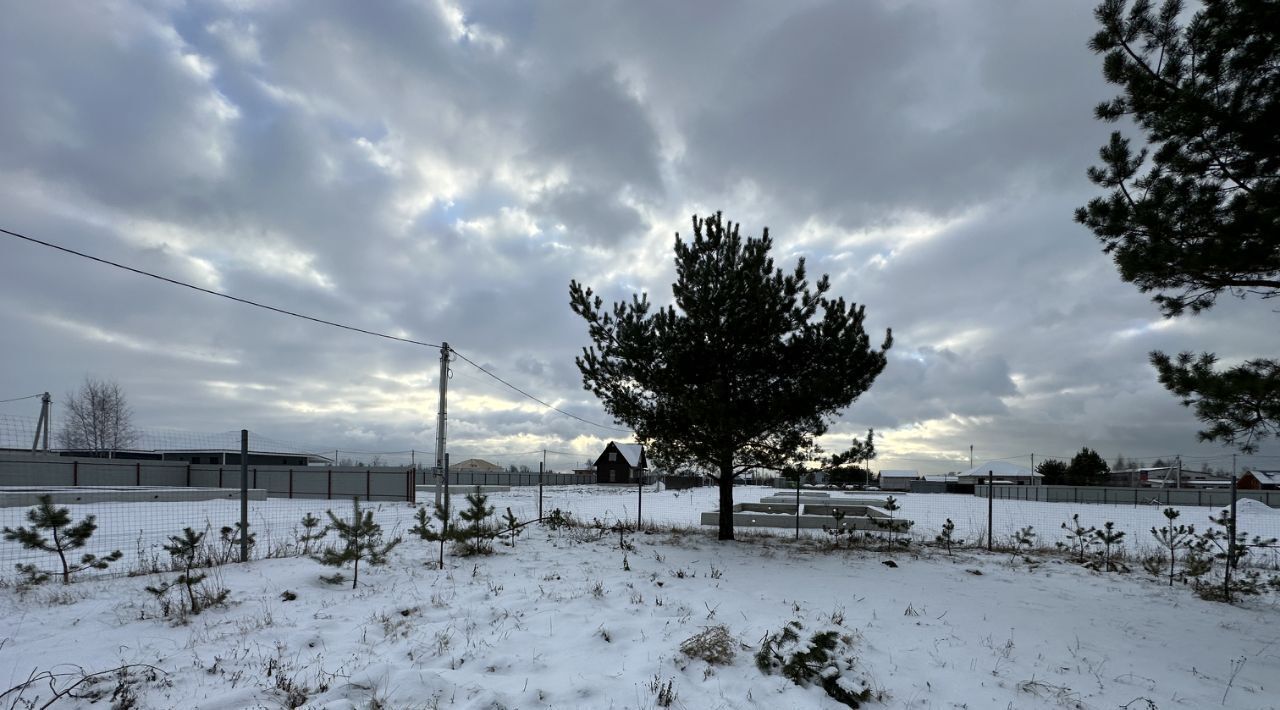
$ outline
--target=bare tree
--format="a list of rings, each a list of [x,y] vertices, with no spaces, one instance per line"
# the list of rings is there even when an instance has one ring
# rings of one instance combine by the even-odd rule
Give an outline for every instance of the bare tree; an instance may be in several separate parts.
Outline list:
[[[67,394],[62,426],[57,436],[60,448],[96,451],[112,451],[130,448],[137,443],[140,433],[132,426],[132,414],[123,391],[117,382],[86,377],[78,392]]]

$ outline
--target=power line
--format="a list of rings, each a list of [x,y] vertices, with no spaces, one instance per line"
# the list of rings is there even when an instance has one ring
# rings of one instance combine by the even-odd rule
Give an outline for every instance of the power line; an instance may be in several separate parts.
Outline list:
[[[0,403],[6,403],[20,401],[41,397],[45,394],[43,393],[36,394],[27,396],[8,399],[4,399],[0,400]]]
[[[251,306],[337,328],[404,343],[439,349],[442,345],[404,338],[303,314],[206,288],[99,257],[6,229],[0,227],[0,232],[22,240],[160,281]],[[515,386],[454,350],[458,357],[472,365],[485,374],[524,396],[552,410],[586,424],[608,430],[625,433],[629,431],[596,423],[560,409]]]
[[[213,290],[108,260],[2,228],[0,232],[16,238],[120,269],[168,283],[255,307],[337,328],[400,342],[439,349],[441,345],[391,335],[331,321],[303,314]]]
[[[452,352],[460,359],[466,362],[487,375],[527,398],[561,414],[586,424],[607,430],[622,433],[633,433],[628,430],[616,428],[591,421],[556,407],[532,395],[507,381],[471,360],[456,350],[451,348]]]

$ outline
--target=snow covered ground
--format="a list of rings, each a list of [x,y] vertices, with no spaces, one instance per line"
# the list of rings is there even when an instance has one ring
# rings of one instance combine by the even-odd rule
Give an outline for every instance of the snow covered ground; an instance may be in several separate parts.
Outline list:
[[[1199,600],[1184,587],[1167,588],[1141,574],[1101,575],[1053,557],[1031,566],[1006,554],[925,550],[895,554],[890,568],[883,553],[826,550],[818,541],[756,535],[734,543],[718,543],[711,531],[631,535],[625,559],[616,536],[532,526],[510,547],[488,557],[450,558],[444,571],[429,568],[437,548],[406,539],[385,567],[361,571],[361,588],[325,586],[317,578],[330,570],[306,559],[265,559],[215,570],[232,595],[230,607],[209,610],[180,627],[156,617],[157,605],[143,589],[154,577],[99,578],[22,593],[9,586],[0,590],[0,692],[41,671],[104,670],[127,664],[148,664],[161,670],[126,682],[141,708],[287,708],[289,699],[322,708],[654,708],[671,695],[673,708],[836,708],[824,692],[757,671],[751,656],[764,635],[798,619],[807,633],[833,628],[851,637],[855,662],[847,674],[868,682],[877,697],[868,708],[1277,708],[1280,703],[1280,606],[1274,597],[1254,598],[1237,607]],[[717,667],[681,656],[680,642],[714,624],[724,624],[741,646],[732,664]],[[109,676],[78,690],[106,693],[100,704],[66,698],[58,707],[105,707],[121,681]],[[387,527],[407,524],[406,505],[383,507],[377,518]],[[49,698],[47,683],[28,687],[24,699]],[[598,495],[597,510],[615,510]],[[664,513],[675,518],[683,500]],[[971,516],[951,513],[958,525]]]
[[[139,558],[161,554],[158,547],[188,524],[198,530],[211,528],[215,538],[219,528],[239,520],[238,501],[206,501],[187,503],[109,503],[70,507],[74,518],[95,513],[100,527],[87,551],[104,554],[119,548],[126,556],[116,567],[122,570],[136,566]],[[586,522],[595,517],[609,524],[619,520],[635,522],[638,507],[646,523],[659,525],[698,526],[701,512],[717,510],[717,492],[711,488],[657,492],[646,488],[642,499],[635,488],[577,486],[544,488],[543,512],[559,508]],[[1124,548],[1132,553],[1155,550],[1150,528],[1166,524],[1159,505],[1106,505],[994,500],[995,538],[1007,541],[1019,529],[1032,525],[1041,544],[1049,546],[1065,537],[1060,525],[1078,513],[1083,526],[1100,526],[1108,520],[1127,533]],[[902,494],[895,496],[902,508],[900,515],[915,522],[912,533],[919,540],[932,541],[948,518],[956,525],[954,536],[970,545],[986,544],[987,500],[973,496],[944,494]],[[298,523],[308,511],[327,521],[326,508],[347,515],[350,504],[344,501],[271,499],[250,502],[250,523],[259,541],[258,555],[295,540]],[[1238,512],[1239,528],[1253,535],[1280,538],[1280,509],[1271,509],[1254,501],[1241,501]],[[537,488],[514,488],[510,492],[490,494],[489,501],[501,515],[508,506],[521,521],[537,517]],[[411,526],[414,508],[404,503],[379,503],[373,505],[383,526],[390,531],[405,531]],[[38,561],[44,553],[31,553],[10,542],[0,541],[0,578],[11,577],[14,563]],[[1205,529],[1217,508],[1183,507],[1178,522]],[[752,502],[785,492],[761,487],[737,487],[734,502]],[[1280,564],[1280,550],[1255,550],[1250,556],[1252,563],[1274,568]],[[24,525],[25,508],[0,508],[0,526]],[[788,529],[761,529],[767,534],[783,537],[794,534]],[[461,496],[455,496],[455,506],[463,503]],[[821,530],[808,534],[823,537]],[[431,498],[419,502],[430,506]]]

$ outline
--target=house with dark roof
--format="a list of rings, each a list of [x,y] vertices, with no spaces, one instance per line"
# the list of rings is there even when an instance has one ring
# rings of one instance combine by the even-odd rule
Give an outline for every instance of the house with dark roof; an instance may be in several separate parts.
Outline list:
[[[611,441],[597,459],[594,466],[597,477],[597,483],[637,483],[643,481],[648,468],[644,447],[638,444],[621,444]]]

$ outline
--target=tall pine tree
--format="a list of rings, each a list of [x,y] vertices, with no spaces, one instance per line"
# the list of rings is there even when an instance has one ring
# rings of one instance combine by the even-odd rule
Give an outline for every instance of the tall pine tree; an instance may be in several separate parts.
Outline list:
[[[596,395],[613,418],[633,428],[638,440],[650,446],[659,460],[698,466],[715,474],[720,500],[719,538],[733,539],[733,479],[748,469],[783,470],[821,457],[815,439],[827,431],[830,420],[868,389],[884,367],[892,339],[889,331],[878,348],[872,345],[864,325],[865,308],[827,295],[831,287],[826,275],[810,285],[802,258],[790,274],[774,267],[768,230],[759,238],[741,238],[738,226],[716,214],[705,219],[693,218],[693,240],[686,242],[676,235],[674,304],[654,310],[645,293],[607,309],[601,298],[575,280],[570,286],[571,309],[586,320],[592,344],[576,359],[585,387]]]
[[[1103,74],[1124,93],[1096,107],[1097,119],[1134,122],[1147,144],[1135,151],[1119,130],[1100,151],[1102,166],[1089,169],[1089,179],[1108,192],[1076,210],[1076,220],[1089,228],[1113,258],[1123,279],[1150,293],[1166,318],[1205,311],[1222,295],[1272,297],[1280,295],[1280,130],[1280,4],[1272,0],[1206,0],[1184,25],[1182,2],[1168,0],[1157,10],[1149,0],[1106,0],[1094,11],[1101,27],[1090,43],[1092,51],[1104,55]],[[1218,370],[1214,353],[1150,354],[1160,382],[1207,425],[1199,438],[1233,444],[1246,453],[1255,451],[1259,441],[1280,434],[1280,359],[1256,358]]]

